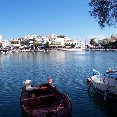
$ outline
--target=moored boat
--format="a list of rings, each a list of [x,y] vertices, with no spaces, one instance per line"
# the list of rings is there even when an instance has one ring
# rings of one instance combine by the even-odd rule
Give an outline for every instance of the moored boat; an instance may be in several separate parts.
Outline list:
[[[63,48],[60,50],[65,51],[76,51],[74,52],[80,51],[84,51],[84,49],[80,48]]]
[[[93,74],[94,72],[93,76],[87,79],[88,90],[90,90],[91,85],[95,91],[103,95],[104,96],[104,100],[106,100],[108,98],[117,99],[117,70],[107,70],[105,74],[103,74],[103,75],[98,72],[99,71],[93,70]]]
[[[71,102],[68,96],[64,94],[60,93],[60,92],[56,87],[52,85],[52,80],[48,80],[50,81],[46,84],[41,84],[37,86],[33,87],[31,85],[31,80],[26,80],[24,83],[24,87],[22,89],[21,97],[20,99],[21,107],[23,114],[27,117],[68,117],[70,116],[72,107]]]

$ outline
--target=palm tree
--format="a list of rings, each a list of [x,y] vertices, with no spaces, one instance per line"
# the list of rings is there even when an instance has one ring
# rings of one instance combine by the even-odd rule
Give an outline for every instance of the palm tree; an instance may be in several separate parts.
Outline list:
[[[92,38],[90,41],[90,45],[93,45],[93,49],[95,47],[96,43],[95,38]]]

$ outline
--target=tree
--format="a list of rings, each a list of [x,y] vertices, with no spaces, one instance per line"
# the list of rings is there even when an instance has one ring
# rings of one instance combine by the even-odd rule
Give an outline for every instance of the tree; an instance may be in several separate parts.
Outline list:
[[[109,39],[105,38],[106,39],[103,39],[102,43],[100,43],[102,47],[106,48],[105,49],[109,48],[110,43]]]
[[[60,35],[56,37],[60,38],[64,38],[66,36],[62,35]]]
[[[46,49],[49,49],[50,45],[49,47],[49,42],[46,42],[44,45],[45,50]]]
[[[74,48],[75,46],[76,45],[72,43],[70,46],[72,47],[70,48]]]
[[[40,44],[35,42],[34,41],[33,45],[35,48],[36,49]]]
[[[110,43],[108,39],[103,39],[103,45],[109,44]]]
[[[91,7],[91,11],[89,11],[91,16],[92,16],[97,19],[98,23],[102,29],[103,27],[107,26],[105,25],[112,26],[116,27],[117,25],[117,0],[91,0],[91,2],[89,2],[89,6]]]
[[[96,44],[95,38],[94,38],[90,40],[90,45],[93,45],[93,48]]]

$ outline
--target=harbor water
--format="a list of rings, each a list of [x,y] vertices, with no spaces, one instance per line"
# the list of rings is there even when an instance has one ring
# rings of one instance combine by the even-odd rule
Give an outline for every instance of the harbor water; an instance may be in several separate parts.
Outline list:
[[[108,101],[104,101],[102,97],[94,93],[88,92],[87,93],[86,79],[92,75],[92,70],[95,69],[102,73],[102,74],[109,68],[113,67],[117,67],[117,52],[107,51],[85,51],[77,52],[57,51],[53,51],[49,52],[40,52],[34,53],[28,52],[18,53],[4,54],[0,54],[0,117],[21,117],[23,116],[20,108],[20,98],[21,90],[23,85],[23,81],[27,79],[30,79],[34,85],[37,85],[41,83],[46,83],[49,77],[53,78],[53,83],[61,92],[65,93],[70,97],[72,104],[72,117],[117,117],[117,104],[116,102]]]

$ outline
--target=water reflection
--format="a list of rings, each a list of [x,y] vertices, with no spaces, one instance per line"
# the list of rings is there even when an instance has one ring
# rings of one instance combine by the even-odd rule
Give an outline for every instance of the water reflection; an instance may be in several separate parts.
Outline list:
[[[110,117],[117,117],[117,100],[106,100],[105,102],[103,96],[98,94],[94,91],[93,92],[87,91],[89,98],[90,96],[90,101],[91,101],[96,105],[99,110],[107,116]]]
[[[32,53],[28,52],[20,53],[16,53],[5,55],[0,54],[0,90],[1,88],[0,95],[0,117],[11,117],[15,115],[15,117],[20,117],[21,113],[19,101],[21,91],[22,83],[24,80],[28,79],[32,80],[34,85],[47,82],[47,80],[49,76],[53,78],[53,82],[62,92],[64,91],[68,94],[72,101],[72,116],[75,117],[84,117],[88,116],[93,117],[106,117],[110,116],[114,117],[113,114],[114,112],[116,116],[115,110],[117,110],[117,106],[112,104],[108,105],[106,104],[102,104],[102,101],[95,101],[98,100],[95,96],[91,96],[87,94],[85,80],[92,75],[92,69],[94,68],[103,73],[110,67],[114,65],[117,66],[116,57],[117,59],[117,53],[115,52],[84,52],[86,51],[80,52],[73,52],[57,51],[47,52],[49,53],[42,52]],[[111,106],[111,112],[108,112],[110,108]]]

